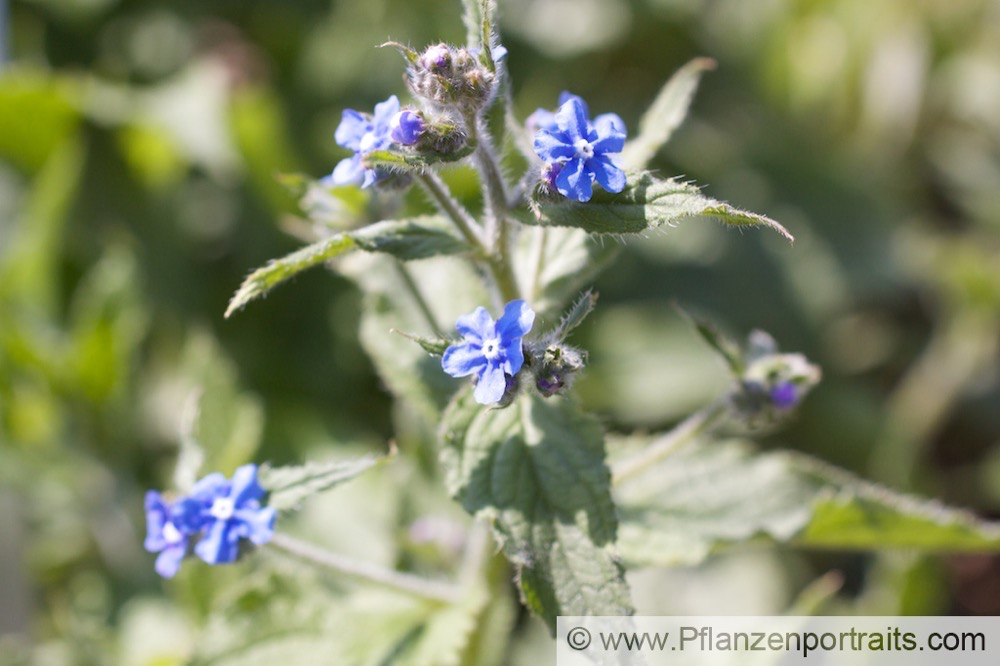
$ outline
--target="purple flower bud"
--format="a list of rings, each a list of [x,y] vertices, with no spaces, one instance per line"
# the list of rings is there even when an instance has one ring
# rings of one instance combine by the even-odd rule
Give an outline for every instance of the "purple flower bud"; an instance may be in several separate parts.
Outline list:
[[[798,392],[794,383],[786,381],[778,384],[771,389],[770,393],[770,397],[773,404],[778,410],[786,410],[790,409],[796,405],[798,400]]]
[[[393,141],[401,145],[407,146],[411,146],[417,143],[425,128],[425,122],[419,113],[409,109],[405,109],[394,115],[390,123],[391,130],[389,135]]]
[[[450,63],[451,55],[449,48],[444,44],[438,44],[427,48],[422,57],[422,63],[425,68],[430,69],[444,69]]]

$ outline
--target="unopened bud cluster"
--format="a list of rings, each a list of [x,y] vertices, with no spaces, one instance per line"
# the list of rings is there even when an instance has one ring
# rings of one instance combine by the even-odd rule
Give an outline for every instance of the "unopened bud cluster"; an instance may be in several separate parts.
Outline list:
[[[778,353],[773,340],[767,334],[757,331],[751,337],[747,358],[747,365],[731,397],[731,402],[737,411],[751,420],[759,416],[776,416],[790,411],[798,405],[820,378],[821,373],[818,367],[810,363],[803,355],[795,353]]]
[[[482,62],[477,53],[465,48],[449,46],[443,43],[430,46],[412,62],[407,72],[407,83],[413,94],[445,109],[456,109],[464,115],[473,113],[488,105],[495,93],[496,74]]]

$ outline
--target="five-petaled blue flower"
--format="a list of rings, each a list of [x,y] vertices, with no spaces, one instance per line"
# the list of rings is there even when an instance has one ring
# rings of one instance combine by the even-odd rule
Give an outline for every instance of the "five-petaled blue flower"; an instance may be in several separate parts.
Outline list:
[[[550,121],[544,114],[533,113],[534,122],[538,127],[534,140],[534,149],[541,159],[548,163],[550,168],[555,164],[560,164],[561,168],[554,180],[555,187],[563,195],[581,202],[588,201],[592,195],[592,186],[594,179],[608,192],[616,193],[623,190],[626,182],[625,174],[617,164],[614,155],[622,151],[626,136],[625,125],[617,114],[602,114],[591,122],[586,104],[577,96],[564,93],[565,99]]]
[[[442,359],[442,366],[445,372],[454,377],[462,377],[475,374],[479,378],[473,394],[479,404],[494,404],[500,402],[507,388],[507,376],[513,377],[523,366],[522,337],[530,331],[536,314],[523,300],[514,300],[507,304],[503,314],[498,321],[494,321],[486,309],[480,306],[471,314],[462,316],[457,320],[456,328],[463,335],[464,340],[447,348]]]
[[[148,491],[146,496],[147,534],[145,546],[148,551],[160,553],[156,563],[156,571],[162,576],[169,578],[176,574],[182,559],[186,556],[191,538],[197,536],[202,537],[194,548],[195,555],[211,565],[235,561],[239,553],[239,541],[243,537],[260,546],[272,539],[275,519],[275,509],[259,505],[264,492],[257,480],[257,466],[250,463],[237,469],[231,481],[218,473],[210,474],[196,483],[188,496],[182,497],[172,504],[167,504],[156,491]]]
[[[388,175],[384,171],[365,168],[363,164],[363,157],[373,151],[387,149],[393,141],[390,135],[392,119],[400,109],[399,99],[394,95],[385,101],[376,105],[373,117],[348,108],[342,112],[342,119],[335,132],[336,143],[354,151],[354,155],[339,162],[330,175],[323,179],[325,183],[335,185],[360,185],[366,189]]]

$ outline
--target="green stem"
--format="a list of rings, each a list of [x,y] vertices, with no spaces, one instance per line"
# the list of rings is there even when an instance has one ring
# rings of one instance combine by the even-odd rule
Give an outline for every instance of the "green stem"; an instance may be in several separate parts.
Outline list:
[[[465,119],[470,136],[470,142],[476,146],[473,156],[483,181],[486,212],[486,236],[487,246],[500,297],[505,302],[519,298],[520,292],[511,265],[511,243],[508,220],[508,204],[506,186],[499,167],[488,131],[482,118],[477,116]]]
[[[624,481],[640,473],[674,453],[699,435],[711,429],[727,413],[727,403],[723,400],[719,400],[693,414],[656,440],[642,451],[618,465],[612,471],[612,485],[619,485]]]
[[[370,582],[426,599],[446,604],[456,604],[461,598],[459,587],[449,583],[424,579],[417,576],[388,569],[370,563],[352,559],[284,534],[276,533],[271,540],[270,545],[300,559],[354,578]]]
[[[468,212],[452,195],[445,184],[435,172],[429,170],[418,175],[417,179],[440,208],[453,223],[466,241],[478,251],[485,252],[486,247],[480,226]]]
[[[425,319],[427,324],[436,335],[444,335],[444,330],[439,325],[434,314],[419,288],[410,271],[401,262],[396,261],[394,265],[402,282],[411,296],[415,304]]]

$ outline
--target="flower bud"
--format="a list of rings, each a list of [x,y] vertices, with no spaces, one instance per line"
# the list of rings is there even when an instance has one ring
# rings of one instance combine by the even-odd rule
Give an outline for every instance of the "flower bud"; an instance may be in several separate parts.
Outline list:
[[[419,141],[421,135],[424,131],[426,124],[419,113],[409,109],[404,109],[393,116],[390,122],[390,136],[393,141],[401,145],[407,146],[411,146],[415,144]]]
[[[456,110],[462,115],[476,111],[487,105],[495,93],[496,74],[486,67],[474,53],[467,49],[453,47],[443,44],[437,44],[429,47],[413,62],[407,72],[407,81],[412,93],[444,108]]]
[[[536,387],[543,396],[547,397],[564,392],[568,390],[577,373],[585,367],[586,361],[586,353],[580,349],[561,343],[556,343],[546,348],[540,359],[535,359],[532,365]]]

